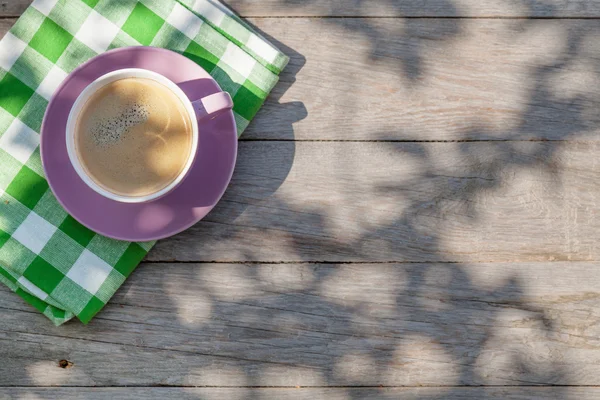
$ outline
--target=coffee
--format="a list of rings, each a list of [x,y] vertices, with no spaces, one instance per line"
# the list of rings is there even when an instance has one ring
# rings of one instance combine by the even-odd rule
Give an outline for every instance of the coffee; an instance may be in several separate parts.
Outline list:
[[[190,156],[192,145],[193,131],[188,112],[181,100],[167,87],[153,80],[144,78],[125,78],[106,85],[92,95],[83,107],[77,121],[75,135],[75,147],[80,163],[88,176],[104,189],[121,196],[146,196],[157,192],[171,184],[182,172]]]

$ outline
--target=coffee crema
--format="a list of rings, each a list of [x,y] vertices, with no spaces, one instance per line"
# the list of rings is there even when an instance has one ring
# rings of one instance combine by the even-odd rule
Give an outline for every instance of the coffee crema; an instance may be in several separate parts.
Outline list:
[[[193,131],[188,112],[181,100],[167,87],[153,80],[144,78],[126,78],[107,84],[92,95],[83,107],[77,121],[75,133],[75,148],[80,163],[89,177],[102,188],[117,195],[137,197],[150,195],[163,189],[173,182],[183,170],[190,156],[192,145]]]

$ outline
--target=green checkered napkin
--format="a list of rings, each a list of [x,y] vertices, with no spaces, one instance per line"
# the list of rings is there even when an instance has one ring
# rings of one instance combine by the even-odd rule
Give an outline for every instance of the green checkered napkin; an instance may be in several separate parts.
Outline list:
[[[107,50],[119,47],[141,45],[167,48],[181,53],[205,68],[234,99],[234,113],[239,134],[246,128],[275,84],[288,59],[219,2],[211,0],[35,0],[0,42],[0,280],[58,325],[76,316],[85,324],[102,308],[155,243],[132,243],[108,239],[85,228],[67,214],[57,202],[44,178],[39,151],[39,133],[45,109],[53,93],[68,73],[85,61]]]

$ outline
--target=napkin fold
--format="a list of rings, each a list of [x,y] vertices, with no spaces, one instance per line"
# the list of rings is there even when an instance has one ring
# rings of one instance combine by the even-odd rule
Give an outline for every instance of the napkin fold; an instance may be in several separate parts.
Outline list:
[[[233,110],[239,135],[245,130],[278,80],[278,76],[289,59],[217,0],[35,0],[0,42],[0,280],[58,326],[74,317],[86,324],[98,313],[153,246],[154,242],[135,243],[113,240],[92,232],[73,219],[58,203],[44,178],[39,149],[39,134],[44,112],[53,93],[70,72],[82,63],[97,55],[113,48],[140,45],[166,48],[181,53],[205,68],[234,100]]]

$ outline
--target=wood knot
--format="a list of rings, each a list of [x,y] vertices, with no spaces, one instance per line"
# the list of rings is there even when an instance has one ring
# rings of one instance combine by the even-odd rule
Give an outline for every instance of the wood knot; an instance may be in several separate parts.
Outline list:
[[[58,366],[61,368],[65,369],[70,368],[73,366],[73,363],[67,360],[63,359],[58,362]]]

